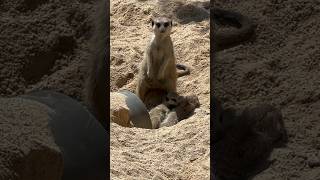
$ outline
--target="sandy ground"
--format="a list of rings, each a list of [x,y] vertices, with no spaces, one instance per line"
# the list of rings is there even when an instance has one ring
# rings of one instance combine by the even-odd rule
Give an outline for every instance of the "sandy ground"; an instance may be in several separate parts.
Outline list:
[[[255,180],[288,179],[292,180],[301,179],[315,180],[320,179],[320,167],[310,167],[311,162],[319,158],[320,142],[320,110],[320,97],[319,84],[320,66],[319,62],[320,56],[320,26],[319,22],[320,8],[320,2],[311,0],[263,1],[257,2],[253,0],[237,1],[217,0],[215,5],[227,9],[235,10],[252,18],[257,25],[256,37],[247,43],[218,53],[215,61],[214,78],[216,84],[213,91],[223,100],[225,106],[238,108],[262,102],[271,103],[282,110],[283,115],[289,138],[287,147],[274,150],[270,158],[274,161],[270,167],[254,178]]]
[[[92,23],[90,19],[95,1],[37,1],[31,2],[24,0],[5,1],[0,2],[0,51],[0,96],[5,97],[13,97],[34,89],[52,89],[66,94],[78,100],[83,101],[82,91],[86,75],[84,66],[89,54],[88,49],[88,42],[91,36]],[[209,179],[209,155],[210,151],[209,126],[209,29],[209,21],[207,19],[201,22],[175,25],[175,31],[172,36],[174,43],[177,61],[191,67],[191,75],[179,78],[178,83],[178,90],[181,95],[196,94],[199,98],[201,106],[192,117],[173,127],[156,130],[132,129],[120,127],[113,124],[111,134],[111,174],[114,179],[149,179],[153,177],[157,179],[194,179],[199,177],[203,179]],[[111,6],[111,77],[110,85],[113,92],[121,88],[132,90],[138,70],[138,64],[141,60],[145,46],[149,40],[150,34],[148,21],[154,6],[155,1],[112,1]]]
[[[31,2],[22,0],[0,1],[0,64],[0,95],[6,97],[21,94],[32,89],[42,89],[49,88],[62,92],[79,100],[82,100],[82,91],[85,74],[84,62],[88,59],[88,41],[90,37],[91,29],[90,14],[94,1],[83,2],[73,1],[37,1]]]
[[[210,143],[209,124],[209,69],[210,53],[209,24],[209,19],[199,22],[191,22],[187,24],[174,23],[172,38],[174,44],[177,61],[191,67],[191,74],[178,79],[178,93],[182,95],[188,95],[197,94],[201,105],[193,116],[171,127],[154,130],[150,130],[134,128],[123,128],[117,125],[112,125],[111,130],[111,179],[209,179]],[[139,63],[142,61],[144,50],[151,37],[151,24],[149,20],[154,9],[157,1],[142,1],[132,0],[126,1],[118,0],[114,0],[111,5],[111,90],[116,91],[124,88],[132,91],[135,87],[135,79],[137,75]]]

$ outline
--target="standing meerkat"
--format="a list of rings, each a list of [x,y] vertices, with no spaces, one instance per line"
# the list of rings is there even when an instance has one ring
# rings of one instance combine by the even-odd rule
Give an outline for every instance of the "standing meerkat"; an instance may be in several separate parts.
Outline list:
[[[152,123],[152,129],[155,129],[166,126],[170,126],[174,125],[178,123],[178,118],[176,113],[174,109],[179,103],[179,98],[178,94],[174,93],[171,92],[166,95],[165,100],[163,100],[163,103],[153,108],[149,111],[150,118]]]
[[[168,92],[176,92],[177,78],[178,76],[176,68],[176,60],[174,55],[173,44],[170,35],[172,27],[172,20],[166,17],[157,17],[151,19],[151,23],[153,31],[153,35],[150,42],[148,44],[144,56],[144,58],[140,66],[136,91],[137,96],[144,102],[146,93],[151,89],[162,89]]]
[[[108,57],[110,45],[109,44],[109,37],[108,33],[109,29],[107,28],[108,12],[107,8],[109,5],[109,1],[101,0],[96,6],[97,10],[93,16],[94,26],[93,36],[91,40],[91,47],[92,54],[87,64],[88,70],[87,74],[88,74],[85,85],[84,90],[85,101],[88,106],[90,110],[104,127],[107,128],[107,96],[109,96],[108,90],[107,77]]]

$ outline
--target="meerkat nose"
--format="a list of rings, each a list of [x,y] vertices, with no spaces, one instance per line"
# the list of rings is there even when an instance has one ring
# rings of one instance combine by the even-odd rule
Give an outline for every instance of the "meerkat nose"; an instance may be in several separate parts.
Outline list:
[[[165,28],[160,28],[160,32],[163,33],[165,32]]]

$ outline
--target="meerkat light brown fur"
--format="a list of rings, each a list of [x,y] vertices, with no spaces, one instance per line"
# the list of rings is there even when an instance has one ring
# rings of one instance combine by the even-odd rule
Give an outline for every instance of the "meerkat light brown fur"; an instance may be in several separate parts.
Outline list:
[[[164,17],[156,17],[151,20],[152,22],[153,35],[150,42],[148,44],[145,53],[144,58],[140,66],[136,91],[137,96],[144,102],[146,93],[151,89],[162,89],[168,92],[176,92],[177,79],[176,60],[174,54],[173,44],[170,35],[172,27],[172,20],[168,18]]]
[[[178,123],[178,118],[176,113],[174,109],[179,103],[178,100],[179,97],[178,94],[174,93],[168,93],[162,103],[155,107],[150,110],[149,113],[152,124],[152,128],[155,129],[166,126],[170,126],[174,125]]]

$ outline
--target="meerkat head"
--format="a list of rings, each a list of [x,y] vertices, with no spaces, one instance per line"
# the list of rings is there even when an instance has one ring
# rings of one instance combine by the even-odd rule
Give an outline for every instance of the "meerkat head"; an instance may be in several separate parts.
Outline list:
[[[179,96],[178,94],[173,92],[169,92],[169,94],[168,92],[165,98],[165,102],[166,106],[170,109],[174,108],[179,105]]]
[[[166,36],[170,35],[172,27],[172,20],[170,18],[164,17],[156,17],[151,19],[151,23],[153,31],[154,32],[156,36]]]

